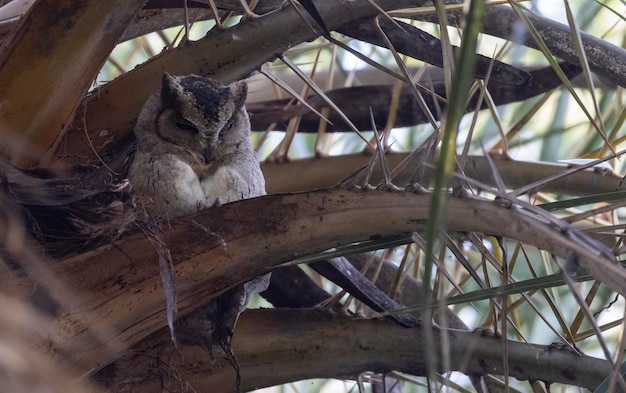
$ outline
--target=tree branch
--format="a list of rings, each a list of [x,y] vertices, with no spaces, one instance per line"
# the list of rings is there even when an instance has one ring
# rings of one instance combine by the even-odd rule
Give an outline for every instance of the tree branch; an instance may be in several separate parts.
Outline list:
[[[39,1],[34,4],[13,34],[3,42],[0,51],[0,115],[4,130],[14,134],[13,139],[20,137],[18,144],[5,136],[2,140],[4,156],[10,158],[17,166],[28,167],[50,149],[73,118],[75,110],[95,77],[117,42],[138,11],[142,8],[144,0],[120,1],[65,0],[61,1]]]
[[[355,242],[423,230],[427,224],[430,207],[430,196],[403,192],[371,191],[351,191],[336,189],[297,194],[275,195],[241,201],[204,211],[168,224],[164,223],[163,238],[170,251],[175,264],[180,317],[236,285],[265,273],[272,267],[299,257]],[[72,363],[86,372],[109,363],[121,349],[131,347],[145,337],[165,325],[165,308],[156,254],[149,240],[141,233],[135,233],[107,246],[58,262],[43,270],[27,265],[29,275],[21,278],[12,277],[6,270],[1,273],[0,280],[7,294],[26,299],[34,293],[48,294],[50,302],[57,304],[49,336],[40,338],[37,346],[63,364]],[[560,257],[576,256],[580,265],[590,274],[617,292],[625,293],[626,270],[614,261],[610,261],[589,246],[586,236],[572,230],[562,231],[530,212],[515,208],[507,209],[485,200],[450,198],[446,228],[451,231],[473,231],[515,239],[538,247]]]
[[[580,30],[580,35],[590,68],[601,77],[606,78],[621,86],[626,88],[626,50],[607,41]],[[492,5],[485,8],[483,20],[483,33],[495,36],[537,49],[538,46],[519,19],[515,12],[508,6],[500,5]],[[570,27],[550,19],[538,15],[528,11],[526,14],[553,55],[573,64],[579,64],[580,60],[576,50]],[[448,24],[455,26],[460,25],[464,17],[462,11],[455,10],[448,12]],[[439,20],[435,14],[416,14],[413,18],[439,24]],[[455,0],[448,3],[460,3]]]
[[[137,115],[147,98],[158,88],[164,70],[177,75],[192,73],[206,75],[226,83],[245,78],[257,70],[266,62],[274,59],[290,47],[318,37],[318,33],[304,26],[302,18],[293,7],[285,7],[274,12],[249,20],[244,21],[230,28],[210,31],[205,38],[164,52],[93,93],[83,101],[84,111],[79,111],[85,116],[78,116],[56,151],[52,152],[57,157],[75,156],[79,158],[92,157],[91,143],[99,153],[104,147],[111,148],[131,132]],[[334,29],[344,22],[358,18],[375,15],[379,12],[367,2],[343,0],[331,1],[317,1],[316,7],[330,29]],[[416,5],[414,0],[383,0],[376,3],[384,9],[394,9]],[[107,130],[106,135],[101,137],[101,130]]]
[[[446,353],[429,354],[425,352],[421,328],[406,329],[384,320],[364,320],[312,310],[271,309],[267,310],[248,310],[242,314],[233,337],[233,349],[241,369],[242,381],[241,389],[245,391],[312,378],[353,378],[365,371],[385,373],[394,370],[420,376],[427,376],[425,359],[428,355],[436,357],[437,372],[458,371],[472,375],[503,374],[504,343],[502,339],[469,332],[433,328],[434,348],[439,351],[443,349],[442,336],[447,336]],[[151,392],[163,387],[174,389],[186,384],[198,391],[235,392],[235,372],[226,359],[216,355],[213,366],[205,349],[194,347],[183,347],[179,354],[168,341],[168,333],[148,338],[137,348],[95,376],[95,380],[109,388],[139,392]],[[579,355],[567,350],[509,340],[507,361],[517,366],[510,368],[510,375],[521,380],[529,379],[568,384],[594,389],[613,370],[609,361]],[[448,368],[443,366],[444,355],[449,361]]]
[[[277,193],[294,192],[333,187],[357,169],[367,164],[371,157],[367,154],[350,154],[348,155],[291,160],[287,162],[262,162],[261,167],[265,176],[267,190],[269,194]],[[591,195],[626,190],[626,184],[619,175],[591,170],[583,170],[550,182],[540,187],[537,191],[552,192],[568,195]],[[556,163],[520,161],[501,156],[492,157],[499,174],[507,188],[515,189],[562,173],[568,169],[568,165]],[[496,187],[488,161],[484,156],[469,156],[464,169],[465,176]],[[396,167],[409,153],[393,153],[387,153],[386,158],[391,168]],[[402,186],[407,184],[409,174],[403,171],[394,179],[394,183]],[[375,184],[383,178],[380,167],[376,165],[371,182]],[[426,169],[424,183],[430,184],[433,172]]]
[[[336,89],[326,92],[327,96],[337,105],[360,131],[372,131],[372,114],[376,124],[381,127],[387,122],[394,86],[390,85],[367,85]],[[291,99],[284,99],[249,103],[246,107],[251,116],[252,130],[286,130],[290,119],[301,116],[298,132],[317,133],[321,119],[304,104],[288,105]],[[486,86],[495,105],[502,105],[527,99],[549,91],[562,85],[551,66],[527,71],[530,79],[527,83],[521,84],[490,79]],[[427,118],[408,87],[404,86],[400,92],[398,103],[398,111],[394,127],[404,127],[427,123]],[[327,132],[347,132],[352,131],[335,111],[331,111],[328,116]],[[425,91],[423,99],[437,121],[445,104],[434,99],[433,94]],[[443,81],[430,81],[426,78],[419,83],[439,96],[446,98],[445,87]],[[481,92],[475,92],[468,101],[465,112],[473,111],[478,107],[482,109],[488,108],[486,102],[477,102]],[[328,106],[318,95],[312,95],[307,101],[309,105],[319,111]],[[564,63],[562,67],[566,76],[570,78],[580,73],[579,67]],[[506,80],[508,72],[503,75],[494,70],[494,75]],[[413,50],[417,51],[419,47],[411,45]],[[403,53],[408,52],[397,49]]]

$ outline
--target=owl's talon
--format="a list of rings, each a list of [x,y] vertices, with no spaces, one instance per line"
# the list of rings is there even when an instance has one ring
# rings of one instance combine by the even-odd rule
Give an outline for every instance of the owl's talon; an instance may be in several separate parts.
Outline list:
[[[222,198],[216,198],[212,205],[211,206],[216,208],[221,206],[227,202]]]

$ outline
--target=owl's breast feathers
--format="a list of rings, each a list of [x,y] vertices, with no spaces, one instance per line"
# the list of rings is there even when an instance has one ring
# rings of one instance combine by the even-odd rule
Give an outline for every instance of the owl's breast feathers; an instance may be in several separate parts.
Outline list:
[[[206,202],[208,206],[226,203],[238,200],[250,198],[265,195],[265,185],[263,177],[260,171],[251,171],[252,168],[240,165],[233,164],[233,165],[220,165],[211,176],[200,178],[200,183],[204,193]]]
[[[164,154],[157,157],[141,152],[135,159],[137,164],[132,167],[129,175],[133,180],[134,185],[139,201],[150,215],[166,215],[172,218],[183,216],[195,212],[200,208],[218,205],[242,199],[265,195],[265,182],[259,166],[248,162],[256,158],[245,155],[232,155],[225,161],[217,161],[206,164],[193,155],[181,154]]]

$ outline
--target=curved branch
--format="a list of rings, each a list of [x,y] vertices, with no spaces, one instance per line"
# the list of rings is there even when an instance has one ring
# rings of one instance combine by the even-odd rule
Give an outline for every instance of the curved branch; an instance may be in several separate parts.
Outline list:
[[[365,154],[351,154],[339,156],[320,157],[292,160],[285,162],[262,162],[261,165],[266,181],[267,192],[271,194],[277,193],[294,192],[333,187],[357,169],[367,164],[372,156]],[[590,195],[626,190],[626,185],[621,176],[615,174],[592,170],[583,170],[558,179],[544,185],[537,191],[552,192],[567,195]],[[562,173],[568,169],[568,165],[557,163],[520,161],[501,156],[493,156],[492,159],[499,174],[507,188],[515,189]],[[482,156],[469,156],[463,173],[468,177],[495,187],[492,171],[486,158]],[[391,168],[398,166],[409,153],[387,153],[386,158]],[[402,171],[394,181],[398,186],[408,184],[408,171]],[[371,182],[375,184],[382,179],[382,173],[379,166],[375,166]],[[428,169],[425,173],[424,183],[429,184],[433,173]]]
[[[148,97],[157,88],[164,70],[177,75],[192,73],[206,75],[224,82],[230,82],[244,78],[256,71],[266,62],[272,60],[294,45],[317,38],[319,34],[308,28],[294,7],[286,7],[259,17],[244,21],[231,28],[211,30],[205,38],[164,52],[110,83],[84,100],[84,111],[79,110],[77,118],[57,149],[53,153],[61,157],[69,156],[88,157],[93,156],[88,137],[97,150],[114,145],[131,132],[137,115]],[[379,12],[367,2],[343,0],[316,2],[319,12],[329,28],[334,29],[344,22],[358,18],[375,15]],[[384,0],[376,2],[382,9],[394,9],[416,5],[416,1],[402,0]],[[103,136],[102,130],[108,131]],[[84,131],[85,123],[88,131]]]
[[[626,50],[605,40],[580,30],[580,35],[590,68],[595,73],[621,86],[626,88]],[[520,21],[517,15],[510,7],[502,5],[492,5],[485,8],[483,23],[483,33],[515,42],[537,50],[538,46]],[[526,14],[551,52],[558,57],[573,64],[579,64],[580,60],[572,36],[571,27],[528,11]],[[448,16],[448,25],[460,26],[464,16],[462,11],[449,11]],[[427,21],[438,24],[439,20],[435,14],[416,14],[415,19]],[[460,3],[455,0],[448,3]]]
[[[73,1],[36,2],[10,37],[5,39],[0,49],[0,114],[4,134],[2,154],[18,166],[27,168],[37,161],[57,140],[59,135],[73,118],[76,108],[103,64],[126,28],[143,5],[144,0],[116,1],[71,0]],[[19,137],[19,143],[11,141]]]
[[[273,195],[236,202],[186,217],[163,228],[163,238],[170,251],[175,264],[180,316],[184,315],[234,286],[267,272],[270,268],[299,257],[355,242],[423,230],[427,224],[431,196],[402,192],[372,191],[352,191],[333,189],[297,194]],[[1,273],[0,281],[8,294],[26,298],[36,292],[41,296],[49,292],[49,301],[60,305],[50,326],[50,336],[39,341],[39,348],[63,363],[72,363],[85,372],[110,362],[121,349],[130,347],[165,324],[165,308],[156,254],[150,241],[141,233],[135,233],[113,244],[58,262],[45,271],[31,270],[30,275],[22,278],[11,277],[7,271]],[[450,198],[445,228],[452,231],[472,231],[516,239],[546,250],[559,257],[577,256],[577,262],[593,276],[614,290],[625,294],[626,270],[614,261],[607,259],[590,245],[598,246],[587,237],[570,228],[565,232],[531,212],[515,208],[507,209],[485,200]],[[50,277],[56,277],[57,285],[51,285]],[[49,291],[42,290],[47,284]]]
[[[335,103],[360,131],[372,131],[372,113],[376,124],[385,124],[388,114],[394,87],[389,85],[366,85],[335,89],[325,93]],[[247,103],[247,109],[251,116],[252,130],[286,130],[290,120],[301,115],[298,132],[318,132],[320,117],[303,104],[288,105],[290,98],[276,100]],[[522,84],[511,82],[497,82],[495,76],[507,79],[507,73],[501,75],[494,71],[493,78],[489,80],[486,86],[495,105],[500,105],[522,101],[541,94],[560,86],[561,82],[550,66],[523,72],[529,75],[530,81]],[[404,86],[400,92],[398,103],[398,113],[393,127],[403,127],[427,123],[427,118],[408,87]],[[351,130],[333,110],[327,117],[329,121],[326,132],[350,132]],[[424,100],[434,117],[439,121],[439,110],[443,103],[436,101],[432,94],[424,94]],[[445,87],[442,81],[430,81],[426,77],[422,83],[438,95],[446,98]],[[480,94],[476,92],[468,100],[466,112],[474,111],[478,107],[485,110],[488,106],[484,101],[477,103]],[[321,111],[327,104],[317,96],[313,95],[307,99],[309,106]],[[562,63],[562,68],[567,77],[571,78],[580,72],[580,68],[567,63]],[[413,52],[417,52],[420,47],[411,42],[403,47],[397,48],[399,52],[414,56]],[[375,40],[362,36],[357,37],[362,41],[370,42]],[[406,50],[406,46],[410,46],[413,51]]]
[[[334,315],[317,310],[272,309],[268,310],[248,310],[242,314],[233,337],[233,348],[241,371],[243,391],[313,378],[354,378],[365,370],[383,373],[394,370],[420,376],[426,376],[426,356],[434,356],[437,360],[437,372],[458,371],[472,375],[503,374],[504,343],[502,339],[469,332],[433,328],[434,349],[442,351],[442,336],[446,335],[448,367],[443,367],[443,353],[427,354],[423,345],[422,328],[406,329],[384,320],[360,320],[341,315]],[[163,386],[173,388],[182,383],[188,383],[195,391],[235,392],[235,372],[227,360],[217,355],[213,366],[206,351],[197,347],[183,347],[180,355],[168,341],[168,335],[165,330],[162,335],[147,340],[130,354],[96,375],[95,380],[111,388],[136,392],[152,392]],[[612,370],[610,362],[576,354],[570,351],[547,346],[508,341],[507,361],[516,366],[510,368],[510,375],[521,380],[528,379],[582,386],[593,390]]]

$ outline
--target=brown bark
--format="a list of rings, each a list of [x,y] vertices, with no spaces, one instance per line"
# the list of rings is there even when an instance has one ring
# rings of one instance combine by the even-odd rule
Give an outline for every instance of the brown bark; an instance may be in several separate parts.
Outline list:
[[[5,40],[0,48],[0,112],[4,133],[13,133],[12,137],[3,135],[4,155],[19,166],[28,167],[50,149],[60,135],[71,122],[78,104],[89,88],[90,84],[135,15],[142,7],[145,0],[122,1],[76,0],[50,1],[42,0],[34,4],[11,37]]]
[[[289,48],[305,41],[315,39],[319,34],[308,27],[293,7],[286,7],[226,29],[213,29],[205,38],[164,52],[112,82],[83,100],[84,110],[78,112],[85,114],[75,120],[51,159],[63,158],[92,157],[91,143],[98,153],[117,145],[132,131],[135,119],[148,96],[157,89],[164,70],[174,74],[197,74],[206,75],[225,83],[244,78],[257,70],[266,62],[272,60]],[[333,29],[346,21],[377,14],[377,10],[368,3],[343,0],[344,1],[318,2],[318,10],[328,26]],[[414,6],[415,2],[405,0],[397,1],[378,1],[379,6],[385,9]]]
[[[502,374],[504,347],[503,339],[465,331],[433,329],[435,354],[425,352],[423,332],[421,328],[406,329],[384,320],[361,320],[341,315],[334,315],[318,310],[273,309],[269,310],[249,310],[243,313],[233,337],[233,349],[241,370],[243,391],[313,378],[355,378],[364,371],[384,373],[394,370],[420,376],[427,375],[426,357],[434,357],[438,373],[455,370],[471,375]],[[96,381],[118,391],[149,392],[158,391],[162,385],[172,391],[182,391],[190,387],[197,391],[236,392],[234,369],[225,358],[216,353],[215,364],[211,364],[209,354],[201,347],[183,347],[179,354],[168,341],[168,333],[148,338],[131,352],[96,376]],[[520,342],[508,341],[508,362],[516,366],[510,368],[510,376],[522,380],[530,379],[569,384],[593,389],[612,371],[609,361],[578,355],[571,351]],[[447,335],[447,352],[442,352],[442,338]],[[444,366],[443,358],[447,357],[448,367]]]
[[[372,114],[376,124],[380,129],[386,124],[393,92],[393,85],[366,85],[326,91],[327,96],[335,103],[360,131],[372,131]],[[290,119],[301,116],[298,132],[317,133],[321,118],[304,105],[289,105],[290,99],[276,100],[250,103],[246,107],[251,116],[252,130],[286,130]],[[495,70],[486,87],[496,105],[518,102],[541,94],[560,86],[561,82],[550,66],[528,72],[529,83],[517,84],[512,81],[506,82],[497,82],[497,76],[505,80],[510,72],[510,67],[504,75]],[[405,86],[400,91],[397,114],[393,127],[405,127],[427,123],[428,119],[420,107],[409,88]],[[440,114],[446,103],[435,99],[435,94],[445,100],[446,96],[444,82],[424,80],[419,83],[432,91],[422,92],[425,103],[438,121]],[[351,132],[351,130],[334,110],[326,117],[330,122],[326,127],[326,132]],[[468,101],[466,112],[487,108],[486,101],[478,102],[479,92],[475,92]],[[328,105],[318,96],[310,96],[306,103],[319,112]],[[567,64],[563,64],[564,73],[570,78],[579,73],[581,68]]]
[[[581,30],[580,35],[583,46],[591,71],[623,87],[626,86],[626,50],[605,40],[585,32]],[[498,37],[533,48],[538,48],[539,46],[526,29],[513,9],[506,5],[492,5],[485,8],[483,23],[483,33]],[[571,28],[548,18],[543,17],[529,11],[526,14],[541,38],[554,56],[574,64],[579,64],[580,60],[572,34]],[[464,17],[462,11],[456,11],[448,12],[448,24],[454,26],[460,25]],[[430,21],[434,23],[440,23],[434,14],[415,15],[415,19]],[[460,3],[455,0],[448,3]]]
[[[292,160],[287,162],[264,162],[260,165],[265,175],[267,191],[271,194],[276,193],[294,192],[333,187],[357,169],[367,164],[371,157],[368,153]],[[591,170],[583,170],[559,178],[537,187],[534,191],[552,192],[567,195],[591,195],[605,193],[622,192],[626,187],[626,182],[617,174]],[[569,169],[566,164],[539,162],[520,161],[501,156],[494,156],[495,167],[507,188],[515,189],[562,174]],[[486,158],[481,156],[469,156],[464,169],[464,174],[487,185],[496,186],[494,176]],[[408,153],[388,153],[386,157],[390,167],[393,168],[399,164],[407,157]],[[408,183],[408,174],[404,170],[393,180],[396,185],[403,186]],[[380,167],[376,165],[371,183],[376,185],[382,178]],[[431,184],[433,171],[426,170],[424,184]],[[620,200],[622,196],[616,193],[614,200]]]
[[[163,239],[170,251],[175,265],[180,317],[230,288],[264,273],[270,268],[293,259],[350,243],[422,230],[427,224],[430,208],[430,196],[403,192],[371,191],[351,191],[336,189],[297,194],[275,195],[242,201],[207,210],[169,224],[163,223]],[[156,254],[150,241],[140,232],[103,247],[56,263],[46,269],[27,266],[30,274],[22,278],[12,277],[5,270],[0,278],[7,294],[27,298],[33,294],[49,294],[49,301],[60,305],[55,311],[48,338],[40,338],[38,348],[64,364],[73,364],[87,372],[110,362],[121,349],[130,347],[165,325],[165,308]],[[507,209],[485,200],[452,198],[449,203],[446,227],[452,231],[475,231],[519,240],[546,250],[559,257],[576,256],[579,264],[593,276],[617,292],[625,293],[626,269],[598,254],[597,244],[585,241],[586,237],[573,230],[562,231],[530,212],[519,209]]]

